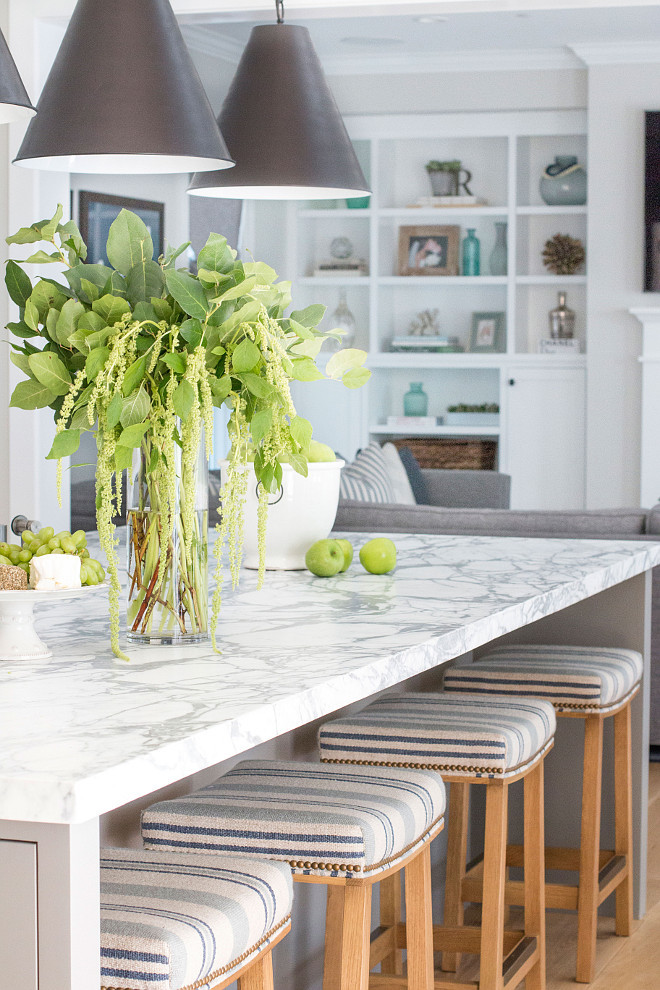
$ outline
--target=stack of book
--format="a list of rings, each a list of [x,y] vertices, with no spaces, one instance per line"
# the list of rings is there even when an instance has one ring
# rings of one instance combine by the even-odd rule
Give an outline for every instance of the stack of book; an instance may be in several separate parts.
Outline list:
[[[418,431],[433,430],[438,426],[442,424],[442,417],[426,416],[387,416],[387,426],[394,429],[414,429]]]
[[[391,344],[391,351],[398,352],[421,353],[425,352],[438,353],[456,353],[461,352],[465,349],[458,343],[458,338],[453,336],[410,335],[393,337]]]
[[[572,338],[545,338],[540,340],[539,345],[539,352],[542,354],[580,354],[580,343],[578,339]]]
[[[314,269],[314,276],[364,276],[368,275],[368,267],[366,263],[363,259],[350,258],[348,259],[335,259],[322,262]]]
[[[460,207],[483,206],[488,205],[486,200],[473,195],[443,195],[441,196],[426,196],[420,197],[413,203],[407,205],[412,208],[422,208],[437,207],[441,208],[452,207]]]

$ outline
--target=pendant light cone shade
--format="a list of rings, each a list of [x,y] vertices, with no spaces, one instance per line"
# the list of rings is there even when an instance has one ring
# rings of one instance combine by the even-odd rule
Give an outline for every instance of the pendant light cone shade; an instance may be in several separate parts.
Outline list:
[[[306,28],[292,25],[277,24],[254,27],[220,114],[218,123],[237,166],[230,173],[213,172],[195,175],[188,190],[192,195],[253,199],[333,199],[368,195],[370,191]]]
[[[216,122],[212,110],[168,0],[79,0],[40,98],[37,115],[30,124],[15,163],[41,169],[87,173],[171,173],[232,167],[233,163]]]
[[[26,119],[36,112],[32,105],[1,30],[0,33],[0,124],[11,123]]]

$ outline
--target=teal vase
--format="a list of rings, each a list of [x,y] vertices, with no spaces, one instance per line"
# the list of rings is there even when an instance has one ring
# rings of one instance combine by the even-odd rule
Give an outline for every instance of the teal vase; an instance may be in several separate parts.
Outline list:
[[[505,222],[495,222],[496,236],[496,242],[489,260],[490,270],[491,276],[506,276],[508,269],[507,225]]]
[[[467,229],[467,235],[463,241],[462,254],[462,274],[465,276],[480,276],[480,242],[475,233],[475,229]]]
[[[428,411],[428,397],[422,387],[422,383],[410,383],[410,390],[404,395],[404,416],[426,416]]]

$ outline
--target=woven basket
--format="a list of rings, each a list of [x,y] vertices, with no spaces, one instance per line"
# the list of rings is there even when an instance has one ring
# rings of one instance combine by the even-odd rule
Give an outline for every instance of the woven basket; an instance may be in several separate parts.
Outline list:
[[[475,439],[418,438],[402,438],[392,441],[398,449],[405,447],[410,449],[422,469],[496,470],[498,441]]]

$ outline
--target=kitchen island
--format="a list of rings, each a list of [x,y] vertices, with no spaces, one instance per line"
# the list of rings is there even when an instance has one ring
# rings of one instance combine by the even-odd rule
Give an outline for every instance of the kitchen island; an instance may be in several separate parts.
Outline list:
[[[659,543],[478,537],[396,535],[400,561],[393,575],[372,576],[355,563],[348,573],[322,581],[305,572],[268,573],[264,590],[256,591],[256,574],[244,570],[239,591],[227,592],[219,628],[220,656],[209,645],[130,647],[130,664],[114,659],[108,648],[107,602],[101,594],[64,606],[38,606],[37,631],[55,652],[50,660],[3,663],[0,669],[0,969],[12,990],[90,990],[98,986],[98,852],[100,827],[113,842],[113,817],[139,821],[139,809],[155,800],[155,792],[183,793],[213,778],[219,765],[267,743],[277,755],[315,758],[311,724],[349,706],[363,706],[378,692],[410,682],[413,687],[435,687],[442,665],[502,640],[614,645],[640,650],[649,664],[649,571],[660,562]],[[645,898],[648,723],[648,686],[633,704],[636,912],[643,915]],[[549,834],[554,838],[572,827],[563,813],[578,794],[582,752],[569,740],[570,775],[563,764],[561,801],[553,808],[551,775],[549,781]],[[298,975],[296,990],[316,985],[316,976]],[[301,952],[295,921],[287,952]],[[356,547],[368,537],[350,534]]]

